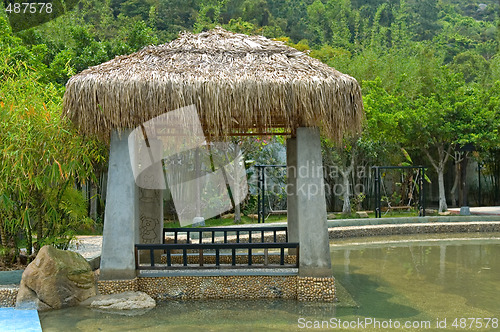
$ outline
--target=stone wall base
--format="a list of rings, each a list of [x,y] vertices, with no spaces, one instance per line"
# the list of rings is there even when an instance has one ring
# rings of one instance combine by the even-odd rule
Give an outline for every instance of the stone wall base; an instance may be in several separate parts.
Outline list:
[[[99,280],[97,284],[99,293],[104,294],[111,294],[129,291],[143,291],[159,301],[175,299],[191,300],[208,299],[286,299],[302,301],[331,302],[335,301],[335,285],[334,278],[316,278],[292,276],[184,276],[180,277],[141,277],[130,280]],[[0,307],[15,307],[18,287],[0,288]]]
[[[325,278],[302,277],[298,277],[297,280],[298,287],[297,292],[297,300],[302,301],[318,301],[315,299],[320,299],[324,302],[333,302],[335,299],[335,283],[334,278]]]
[[[262,254],[258,255],[254,254],[252,256],[252,264],[255,265],[280,264],[281,255],[268,255],[266,262],[266,257]],[[224,265],[232,265],[232,255],[219,255],[219,264]],[[216,257],[213,255],[203,255],[203,261],[205,265],[216,265]],[[235,264],[239,265],[240,264],[248,265],[248,255],[237,255],[235,258]],[[184,263],[182,255],[171,255],[171,265],[181,265]],[[285,254],[284,257],[284,264],[289,265],[296,265],[296,256]],[[199,264],[200,260],[198,255],[187,255],[187,264]],[[160,261],[161,264],[167,264],[167,257],[162,254]],[[150,265],[150,259],[148,256],[145,260],[141,260],[141,264],[145,264]]]
[[[15,307],[18,290],[18,289],[17,285],[16,287],[1,287],[0,290],[0,307]]]
[[[289,299],[301,301],[331,302],[335,301],[335,291],[334,278],[316,278],[292,276],[178,276],[174,277],[139,277],[132,280],[98,280],[98,289],[101,294],[111,294],[131,290],[145,292],[158,301],[176,299],[189,300],[212,299]]]
[[[129,280],[100,280],[97,282],[98,292],[103,295],[106,295],[120,293],[128,291],[139,291],[138,287],[137,278]]]

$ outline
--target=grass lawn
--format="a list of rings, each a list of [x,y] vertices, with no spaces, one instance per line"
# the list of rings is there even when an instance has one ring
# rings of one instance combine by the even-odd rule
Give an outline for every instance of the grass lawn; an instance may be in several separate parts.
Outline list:
[[[205,227],[222,226],[230,226],[235,225],[233,218],[213,218],[205,221]],[[385,212],[382,214],[382,218],[415,217],[418,216],[418,212],[415,209],[410,211],[393,211],[386,213]],[[354,219],[358,218],[355,213],[350,214],[352,215],[347,215],[340,213],[328,213],[328,219]],[[285,215],[271,215],[266,219],[265,223],[286,222],[288,217]],[[179,221],[173,221],[165,220],[164,227],[169,228],[176,228],[180,227]],[[257,219],[253,219],[249,217],[242,215],[242,220],[241,224],[257,224]],[[368,214],[369,218],[375,218],[375,212],[369,212]]]
[[[388,218],[409,217],[415,217],[419,216],[417,210],[403,211],[399,210],[399,211],[382,212],[382,218]],[[346,215],[341,213],[328,213],[328,219],[356,219],[360,218],[355,214],[357,213],[351,213],[350,215]],[[370,218],[375,218],[375,212],[368,212],[369,219]]]
[[[225,219],[221,218],[215,218],[209,219],[205,221],[205,227],[222,226],[227,226],[247,224],[257,224],[257,219],[253,219],[249,217],[242,215],[242,222],[239,224],[235,224],[233,218],[229,218]],[[265,223],[286,222],[287,220],[286,215],[270,215],[265,221]],[[165,228],[174,228],[181,227],[178,221],[173,221],[165,220],[164,225]]]
[[[231,226],[235,225],[233,218],[213,218],[205,221],[205,227],[222,226]],[[414,217],[419,215],[415,209],[411,211],[393,211],[382,214],[382,218]],[[100,224],[96,227],[92,228],[81,229],[76,232],[77,235],[102,235],[102,224]],[[345,215],[341,213],[328,213],[328,219],[354,219],[358,218],[354,212],[350,215]],[[287,215],[271,215],[266,219],[265,223],[287,222]],[[176,228],[180,227],[179,221],[165,220],[164,225],[165,228]],[[255,219],[242,215],[242,222],[238,225],[247,224],[257,224],[257,219]],[[368,212],[369,218],[375,218],[375,212]]]

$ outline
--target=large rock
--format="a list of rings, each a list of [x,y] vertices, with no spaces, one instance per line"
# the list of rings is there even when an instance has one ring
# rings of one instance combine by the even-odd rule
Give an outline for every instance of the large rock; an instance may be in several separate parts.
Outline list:
[[[39,310],[44,310],[57,309],[77,305],[88,298],[96,295],[96,285],[93,271],[87,261],[79,254],[74,252],[56,249],[54,246],[44,246],[40,250],[34,261],[29,264],[23,273],[16,303],[16,308],[35,308]]]
[[[147,294],[143,292],[137,291],[129,291],[120,293],[107,295],[100,295],[90,298],[80,304],[96,309],[116,311],[119,310],[126,310],[124,311],[134,310],[149,309],[155,307],[156,303],[154,299]]]

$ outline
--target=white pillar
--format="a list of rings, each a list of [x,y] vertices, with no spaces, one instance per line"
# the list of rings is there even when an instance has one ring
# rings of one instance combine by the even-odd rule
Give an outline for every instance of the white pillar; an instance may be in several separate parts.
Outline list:
[[[289,237],[291,242],[296,241],[297,233],[300,247],[299,252],[299,276],[322,277],[332,277],[327,220],[320,137],[318,128],[304,128],[297,128],[296,138],[287,141],[287,164],[289,173],[288,184]],[[295,174],[291,174],[294,167]]]
[[[289,138],[286,143],[287,155],[287,184],[286,188],[287,200],[287,218],[288,240],[290,242],[299,242],[298,223],[297,196],[295,191],[297,179],[297,142],[296,138]],[[290,254],[295,254],[296,249],[289,249]]]
[[[120,132],[113,130],[111,134],[107,188],[107,195],[105,211],[102,248],[100,268],[100,277],[102,280],[121,279],[131,279],[136,277],[134,245],[136,238],[136,223],[137,201],[136,203],[137,192],[130,159],[129,155],[128,138],[131,130],[125,129]]]

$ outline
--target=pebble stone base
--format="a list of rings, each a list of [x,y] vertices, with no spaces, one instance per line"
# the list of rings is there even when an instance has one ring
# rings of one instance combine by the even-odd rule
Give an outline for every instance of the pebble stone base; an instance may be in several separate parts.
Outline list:
[[[219,260],[220,264],[227,265],[232,265],[232,255],[220,255]],[[252,257],[252,264],[257,265],[262,265],[265,263],[265,259],[263,255],[255,255],[255,253]],[[177,265],[181,266],[183,263],[183,258],[181,254],[177,255],[172,255],[171,260],[171,265]],[[235,257],[235,264],[241,264],[248,265],[248,255],[239,255]],[[289,265],[296,265],[296,255],[285,255],[284,260],[284,264]],[[204,264],[209,265],[215,264],[216,259],[214,255],[204,255],[203,258]],[[280,264],[280,255],[268,255],[267,262],[269,264]],[[187,255],[187,264],[199,264],[199,255],[195,254],[196,255]],[[167,264],[167,259],[165,255],[162,255],[160,262],[162,264]],[[145,260],[145,264],[150,265],[150,261],[149,257]]]
[[[125,292],[128,291],[138,291],[137,278],[130,280],[98,280],[97,285],[99,293],[105,295]]]
[[[0,307],[14,307],[15,305],[18,291],[18,287],[16,286],[14,287],[1,287],[0,290]]]
[[[98,281],[98,289],[101,294],[110,294],[128,290],[143,291],[158,301],[176,299],[188,300],[209,299],[294,299],[300,301],[331,302],[335,301],[335,293],[334,278],[316,278],[292,276],[178,276],[174,277],[142,277],[131,280],[114,280]]]

